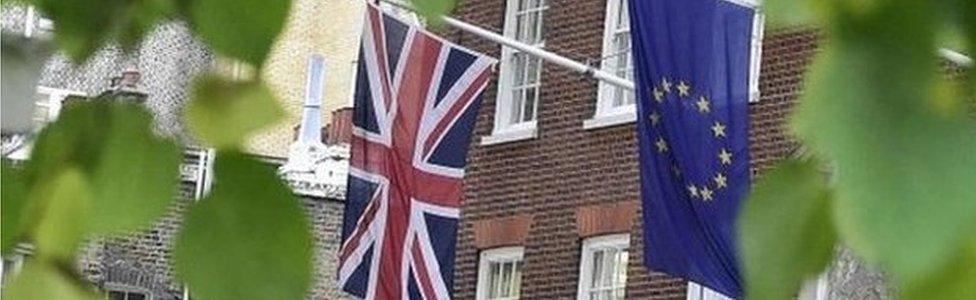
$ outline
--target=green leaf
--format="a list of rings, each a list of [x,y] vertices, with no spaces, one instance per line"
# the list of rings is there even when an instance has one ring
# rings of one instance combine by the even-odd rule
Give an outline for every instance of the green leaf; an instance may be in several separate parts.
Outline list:
[[[188,4],[189,14],[194,29],[213,50],[220,54],[245,61],[255,66],[261,66],[270,51],[277,37],[284,27],[291,4],[291,0],[278,0],[274,1],[258,0],[209,0],[205,1],[194,1]]]
[[[767,0],[762,3],[765,13],[766,19],[770,25],[775,26],[812,25],[820,24],[821,18],[818,16],[816,11],[812,8],[817,0]]]
[[[438,26],[441,22],[441,16],[449,14],[454,7],[455,3],[455,0],[411,0],[413,6],[420,15],[432,26]]]
[[[65,107],[56,122],[46,127],[39,136],[31,159],[27,165],[29,177],[34,184],[50,180],[65,168],[76,166],[87,177],[92,193],[91,219],[90,228],[93,234],[112,234],[145,228],[164,213],[175,196],[178,179],[180,156],[179,148],[173,140],[160,138],[153,133],[151,115],[142,105],[117,103],[109,99],[96,99],[92,101],[81,101]]]
[[[31,201],[38,213],[37,227],[34,233],[34,241],[39,256],[50,257],[63,261],[70,261],[77,253],[78,247],[85,237],[87,223],[90,219],[89,212],[91,197],[90,191],[83,174],[74,168],[69,168],[50,181],[41,183],[32,193]]]
[[[2,181],[2,188],[0,188],[0,207],[0,217],[3,217],[0,221],[2,240],[2,253],[5,255],[14,247],[21,237],[25,227],[24,212],[24,208],[28,202],[27,200],[28,190],[24,177],[23,172],[11,166],[7,160],[2,160],[2,173],[0,173],[0,181]]]
[[[936,273],[925,276],[918,282],[903,285],[900,290],[901,294],[899,299],[908,300],[918,300],[943,299],[947,300],[964,299],[976,299],[976,289],[972,288],[976,280],[976,238],[965,247],[959,250],[948,263],[944,264]]]
[[[120,18],[116,26],[118,43],[128,52],[134,50],[143,37],[162,21],[171,16],[176,10],[175,3],[171,0],[142,0],[140,1],[131,1],[129,5],[124,7],[124,17]]]
[[[199,139],[218,148],[234,148],[242,144],[249,135],[262,128],[278,121],[284,117],[285,113],[273,96],[271,92],[263,83],[255,81],[249,82],[242,82],[230,81],[216,76],[208,75],[200,77],[194,85],[193,101],[185,108],[186,119],[189,126]]]
[[[239,152],[220,152],[215,167],[216,184],[211,194],[190,208],[174,250],[176,272],[194,291],[194,298],[208,300],[233,299],[302,299],[310,285],[312,273],[312,252],[311,227],[300,204],[271,167]]]
[[[47,299],[70,300],[100,300],[98,296],[80,280],[65,274],[62,270],[70,270],[70,267],[60,268],[43,261],[28,261],[21,273],[16,276],[9,286],[4,287],[2,298],[8,300],[28,300]]]
[[[830,263],[837,237],[832,225],[830,194],[823,176],[814,162],[789,160],[780,163],[776,168],[763,176],[756,185],[742,212],[739,225],[742,255],[745,268],[746,292],[749,299],[788,299],[795,296],[805,281],[819,274]]]
[[[973,122],[967,120],[964,109],[948,110],[937,107],[954,107],[934,104],[961,100],[935,90],[937,77],[932,10],[928,1],[892,1],[878,3],[872,11],[861,14],[838,12],[839,17],[830,24],[829,40],[809,76],[805,95],[793,119],[794,130],[817,153],[836,164],[834,216],[843,241],[870,262],[879,264],[900,281],[909,282],[941,265],[960,244],[971,223],[976,222],[976,154],[976,135],[972,134]],[[913,37],[910,43],[904,37]]]
[[[55,39],[67,56],[77,63],[83,62],[107,42],[114,39],[118,41],[124,50],[133,50],[142,37],[159,22],[172,15],[176,8],[170,0],[142,0],[138,1],[122,0],[35,0],[37,5],[45,15],[54,21]]]
[[[117,7],[126,2],[121,0],[98,1],[92,0],[35,0],[36,4],[45,15],[53,20],[56,25],[54,28],[55,40],[66,55],[76,63],[82,62],[92,55],[108,38],[110,31],[106,29],[111,27],[113,15]]]

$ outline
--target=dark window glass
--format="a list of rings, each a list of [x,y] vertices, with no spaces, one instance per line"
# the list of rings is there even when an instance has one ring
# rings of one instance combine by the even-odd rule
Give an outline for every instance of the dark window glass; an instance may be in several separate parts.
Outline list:
[[[117,291],[109,291],[108,295],[108,299],[111,300],[126,300],[125,297],[125,293]]]

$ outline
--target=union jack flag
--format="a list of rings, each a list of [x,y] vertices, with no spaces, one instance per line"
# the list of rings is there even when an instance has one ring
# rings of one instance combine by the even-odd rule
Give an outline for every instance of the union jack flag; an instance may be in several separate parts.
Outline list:
[[[495,60],[455,45],[383,12],[374,5],[367,6],[357,78],[348,187],[339,260],[338,282],[346,292],[367,299],[450,299],[453,279],[454,251],[462,193],[462,183],[468,145],[483,91],[489,81]]]

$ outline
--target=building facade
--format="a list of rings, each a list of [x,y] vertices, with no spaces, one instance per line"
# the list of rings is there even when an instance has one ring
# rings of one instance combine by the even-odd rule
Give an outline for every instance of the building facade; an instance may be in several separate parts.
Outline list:
[[[186,144],[193,144],[182,121],[182,109],[188,100],[193,77],[204,72],[213,71],[240,78],[247,76],[247,70],[229,68],[196,39],[182,22],[160,24],[151,32],[134,52],[127,54],[114,47],[103,48],[82,65],[76,66],[60,55],[53,56],[44,65],[37,89],[35,122],[38,128],[56,119],[66,96],[94,96],[112,88],[111,82],[125,70],[142,78],[136,87],[144,96],[142,103],[153,112],[158,132],[178,138]],[[154,222],[150,229],[125,236],[92,240],[80,251],[77,268],[94,285],[104,291],[108,299],[145,299],[160,300],[192,298],[192,291],[187,291],[173,272],[171,250],[187,209],[204,196],[211,184],[210,171],[215,158],[212,150],[189,147],[184,152],[179,190],[167,213]],[[282,177],[288,182],[303,205],[310,221],[315,247],[315,280],[308,294],[308,299],[342,299],[346,297],[335,285],[335,260],[342,220],[345,178],[345,162],[348,156],[350,109],[334,109],[347,101],[341,94],[350,89],[343,85],[323,94],[326,109],[315,115],[329,120],[320,132],[325,155],[311,162],[313,169],[325,169],[328,178],[283,172]],[[292,22],[299,22],[303,34],[289,33],[284,35],[270,61],[268,79],[284,107],[298,115],[305,97],[305,72],[307,57],[317,51],[307,44],[328,39],[316,31],[316,27],[341,29],[333,23],[302,23],[293,19],[310,20],[333,6],[315,1],[295,1]],[[30,7],[5,4],[0,11],[4,33],[36,39],[50,39],[53,24]],[[300,122],[296,116],[286,121],[288,130],[277,133],[277,137],[260,145],[274,156],[258,155],[273,169],[285,164],[295,134],[292,128]],[[3,159],[29,160],[30,135],[5,135],[3,139]],[[31,254],[31,246],[25,245],[17,254],[3,259],[3,284],[8,283],[23,263],[23,257]],[[339,85],[334,78],[350,80],[349,71],[337,67],[326,81],[326,85]],[[331,48],[359,43],[348,39],[329,42]],[[353,11],[340,14],[346,18],[359,17],[360,12]],[[336,5],[361,5],[351,0]],[[353,60],[344,62],[351,69]],[[357,32],[360,26],[348,25]]]
[[[326,65],[322,117],[328,124],[332,118],[331,112],[342,107],[351,107],[352,89],[360,35],[362,28],[362,19],[366,2],[343,0],[294,0],[286,25],[268,58],[265,69],[260,75],[268,84],[282,106],[288,113],[284,121],[264,130],[253,138],[248,145],[248,150],[256,154],[277,157],[284,157],[288,155],[288,145],[292,142],[295,128],[301,118],[301,106],[305,97],[306,61],[312,55],[324,56]]]
[[[706,288],[646,268],[642,261],[642,227],[635,122],[644,121],[636,118],[632,93],[509,49],[457,30],[443,30],[447,38],[481,52],[500,58],[499,72],[486,92],[475,130],[465,180],[466,188],[455,267],[454,297],[460,299],[723,299]],[[626,0],[503,0],[471,0],[460,3],[454,14],[459,19],[601,68],[625,78],[632,78]],[[789,135],[786,122],[801,87],[802,75],[818,50],[818,32],[809,29],[790,28],[765,31],[759,80],[760,98],[749,106],[751,169],[754,179],[779,160],[794,155],[800,145]],[[836,264],[797,295],[802,299],[889,299],[883,276],[867,268],[848,252],[840,250]]]

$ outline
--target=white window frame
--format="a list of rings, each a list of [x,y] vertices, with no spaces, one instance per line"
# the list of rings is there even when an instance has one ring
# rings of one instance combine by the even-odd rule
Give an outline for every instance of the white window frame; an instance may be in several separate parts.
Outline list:
[[[145,296],[143,300],[151,300],[154,298],[152,293],[147,289],[139,287],[121,284],[107,283],[104,289],[104,293],[105,299],[109,299],[109,292],[117,292],[129,294],[141,294]],[[128,298],[128,295],[125,297]]]
[[[495,262],[522,261],[524,267],[524,247],[518,246],[516,247],[507,247],[483,250],[479,256],[478,277],[477,281],[476,296],[476,300],[487,300],[489,287],[488,286],[490,267],[490,263]]]
[[[25,18],[24,37],[31,38],[39,34],[47,34],[53,31],[53,21],[47,18],[42,17],[34,6],[28,6]]]
[[[707,287],[701,285],[692,281],[688,281],[687,292],[686,300],[733,300],[735,299],[726,296]]]
[[[598,86],[598,90],[595,113],[593,117],[584,121],[584,129],[593,129],[636,122],[636,102],[615,107],[612,102],[614,94],[620,87],[601,80]],[[609,64],[614,61],[619,53],[615,53],[614,48],[614,37],[616,33],[616,25],[619,20],[619,12],[622,8],[622,4],[629,0],[608,0],[605,14],[601,68],[606,72],[614,72]],[[636,97],[635,91],[630,91],[630,97]],[[630,62],[633,69],[633,58]]]
[[[590,289],[589,284],[592,280],[592,276],[594,271],[592,267],[593,263],[593,255],[596,251],[608,248],[615,248],[626,251],[629,251],[630,238],[629,234],[612,234],[588,238],[583,241],[580,263],[580,269],[577,298],[581,300],[589,299]]]
[[[535,98],[536,103],[533,112],[533,120],[511,124],[512,112],[511,108],[513,99],[512,95],[513,85],[512,81],[515,66],[513,62],[514,55],[522,52],[502,45],[501,62],[498,84],[498,91],[496,95],[495,113],[493,131],[491,135],[483,137],[482,144],[489,145],[535,138],[538,118],[539,105],[541,101],[542,69],[546,63],[540,61],[538,78],[538,82],[534,88],[540,90]],[[518,13],[531,13],[540,12],[539,34],[544,37],[545,13],[548,9],[548,0],[541,0],[542,6],[523,12],[518,11],[519,0],[507,0],[503,33],[504,37],[517,38],[516,18]],[[546,44],[543,37],[542,42],[531,45],[541,48]]]
[[[807,281],[801,288],[797,296],[797,300],[827,300],[829,294],[827,273],[822,273],[818,278]],[[732,300],[734,299],[693,282],[689,281],[687,291],[687,300]]]

